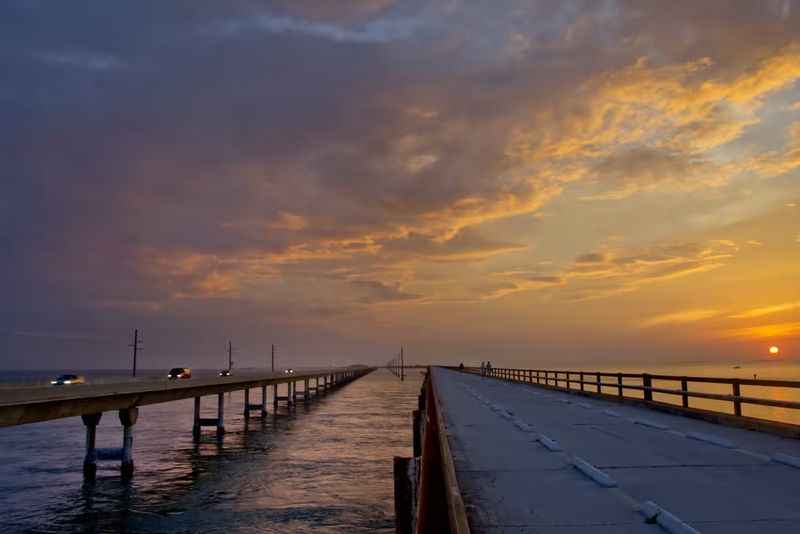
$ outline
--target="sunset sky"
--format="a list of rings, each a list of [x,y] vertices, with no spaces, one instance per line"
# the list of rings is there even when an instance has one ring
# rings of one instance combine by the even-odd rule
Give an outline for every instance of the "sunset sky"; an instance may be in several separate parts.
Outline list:
[[[770,345],[779,345],[781,359],[800,356],[800,1],[577,1],[348,0],[69,2],[7,0],[0,5],[0,368],[108,368],[129,366],[129,338],[135,326],[144,332],[140,367],[222,366],[227,340],[232,339],[241,366],[263,365],[274,342],[282,365],[387,362],[403,343],[410,361],[556,367],[766,358]]]

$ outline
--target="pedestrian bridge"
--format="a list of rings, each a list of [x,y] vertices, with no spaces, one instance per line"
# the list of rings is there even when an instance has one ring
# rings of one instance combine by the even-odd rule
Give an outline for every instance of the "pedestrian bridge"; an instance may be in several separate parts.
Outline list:
[[[628,403],[604,394],[577,390],[561,391],[554,386],[537,386],[535,378],[494,370],[494,377],[433,367],[420,399],[421,413],[415,412],[415,460],[400,464],[408,475],[411,510],[398,509],[400,531],[477,533],[726,533],[800,533],[800,440],[789,436],[792,425],[776,425],[770,434],[767,422],[757,431],[718,423],[650,408],[644,403]],[[446,514],[437,509],[436,502],[447,502]],[[403,489],[402,477],[395,481]]]

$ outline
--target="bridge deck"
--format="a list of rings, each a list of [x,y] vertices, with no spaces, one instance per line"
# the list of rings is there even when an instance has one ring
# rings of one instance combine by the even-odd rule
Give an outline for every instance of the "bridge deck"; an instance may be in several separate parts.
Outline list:
[[[48,386],[0,388],[0,427],[9,426],[97,412],[108,411],[195,397],[289,382],[302,382],[306,379],[346,373],[362,373],[368,368],[336,368],[330,369],[308,370],[287,375],[282,372],[266,373],[250,373],[228,377],[211,377],[182,380],[153,379],[107,384],[86,384],[67,386]]]
[[[704,533],[797,532],[800,521],[800,441],[710,423],[631,406],[437,368],[433,369],[433,378],[472,531],[491,533],[611,533],[681,532],[684,524]],[[663,510],[650,525],[639,508],[650,500]],[[586,473],[575,466],[583,460]]]

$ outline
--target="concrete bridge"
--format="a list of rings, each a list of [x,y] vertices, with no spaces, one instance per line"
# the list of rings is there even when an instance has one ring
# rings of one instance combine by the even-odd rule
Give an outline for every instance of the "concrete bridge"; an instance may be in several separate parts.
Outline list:
[[[494,369],[489,376],[443,368],[432,368],[419,399],[420,409],[414,413],[414,458],[395,458],[395,485],[398,532],[405,533],[658,533],[795,533],[800,531],[800,426],[742,417],[740,405],[731,414],[687,407],[680,399],[696,397],[685,386],[697,377],[674,377],[685,387],[672,391],[680,401],[674,405],[653,400],[653,391],[671,391],[648,375],[638,375],[639,385],[594,374],[550,375],[547,383],[532,370]],[[756,397],[725,395],[730,402],[760,404]],[[799,388],[800,382],[783,382],[773,387]],[[627,398],[624,387],[640,392],[639,398]],[[765,399],[785,407],[793,402]],[[731,379],[708,379],[719,384]]]
[[[89,384],[64,387],[58,386],[23,387],[0,389],[0,427],[11,426],[81,415],[86,431],[86,448],[84,460],[84,475],[88,478],[95,478],[97,460],[120,461],[122,477],[130,478],[134,471],[133,451],[133,429],[138,417],[138,407],[148,405],[190,398],[194,398],[194,413],[193,434],[195,440],[200,440],[202,427],[213,427],[220,439],[224,434],[224,393],[242,391],[244,396],[244,418],[249,419],[253,411],[259,412],[262,417],[267,417],[268,388],[273,387],[272,398],[274,409],[281,401],[293,407],[300,397],[302,402],[311,402],[313,398],[371,372],[374,368],[356,366],[343,368],[312,370],[289,374],[278,372],[223,377],[195,378],[188,380],[161,380],[135,381],[110,384]],[[121,448],[101,449],[95,447],[96,428],[103,414],[108,411],[117,411],[123,432]],[[211,418],[200,418],[201,398],[205,396],[216,396],[218,416]],[[259,402],[250,403],[252,389],[261,390]],[[298,383],[303,383],[303,390],[298,393]]]

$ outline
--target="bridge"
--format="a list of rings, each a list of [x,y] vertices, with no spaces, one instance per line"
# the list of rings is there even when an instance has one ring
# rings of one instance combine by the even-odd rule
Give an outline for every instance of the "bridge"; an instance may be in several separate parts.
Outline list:
[[[800,426],[742,416],[742,405],[771,405],[797,409],[800,403],[741,395],[741,388],[762,385],[759,381],[697,377],[665,377],[611,373],[558,372],[516,369],[493,369],[485,375],[474,369],[431,368],[414,414],[414,458],[395,458],[396,530],[401,533],[645,533],[667,532],[672,534],[765,532],[776,533],[798,532],[800,509]],[[706,398],[732,403],[732,413],[688,406],[689,401]],[[731,394],[690,391],[689,383],[729,384]],[[771,388],[800,388],[800,382],[766,381]],[[654,399],[653,395],[672,396],[677,402]],[[670,379],[682,385],[678,389],[664,386]]]
[[[373,368],[360,366],[341,368],[310,370],[294,373],[276,372],[223,377],[193,378],[189,380],[156,380],[123,382],[111,384],[85,384],[69,386],[43,386],[6,388],[0,389],[0,427],[19,425],[67,417],[80,416],[85,426],[86,442],[83,470],[87,480],[95,477],[97,460],[120,461],[122,478],[130,478],[134,472],[133,449],[133,428],[138,418],[138,407],[190,398],[194,399],[193,438],[199,441],[203,427],[214,427],[218,438],[222,438],[225,432],[224,421],[225,393],[242,391],[244,396],[244,418],[249,419],[253,411],[260,413],[261,417],[267,417],[268,388],[272,387],[272,402],[275,410],[281,401],[290,407],[296,405],[299,396],[303,402],[310,402],[317,396],[371,372]],[[104,413],[117,410],[123,433],[121,448],[101,449],[95,447],[96,429]],[[200,418],[201,400],[203,396],[217,396],[217,416],[212,418]],[[250,403],[252,389],[261,390],[260,402]],[[299,393],[296,386],[303,383],[303,388]]]

